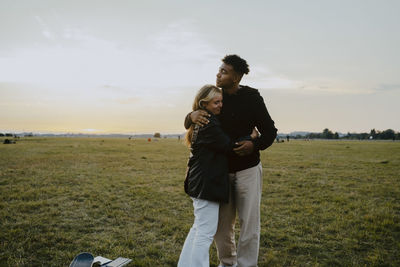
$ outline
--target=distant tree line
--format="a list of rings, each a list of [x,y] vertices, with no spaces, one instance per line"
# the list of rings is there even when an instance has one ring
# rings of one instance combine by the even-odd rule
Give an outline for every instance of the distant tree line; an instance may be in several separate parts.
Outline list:
[[[19,135],[11,133],[0,133],[0,137],[15,137],[15,138],[19,136]],[[28,133],[28,134],[23,135],[26,137],[32,137],[33,135],[32,133]]]
[[[4,133],[0,133],[0,136],[13,137],[14,135],[15,134],[8,133],[2,134]]]
[[[400,132],[397,132],[397,133],[393,130],[392,129],[388,129],[383,131],[376,131],[375,129],[371,129],[370,133],[361,133],[357,134],[353,133],[349,133],[345,136],[342,138],[353,139],[361,139],[361,140],[365,139],[384,140],[400,140]]]
[[[319,139],[340,139],[363,140],[400,140],[400,132],[396,132],[392,129],[388,129],[383,131],[378,131],[374,129],[371,130],[370,133],[348,133],[345,135],[339,136],[341,135],[337,132],[333,133],[332,131],[327,128],[326,128],[321,132],[323,133],[310,133],[304,136],[300,136],[300,135],[293,137],[296,138]]]
[[[378,131],[374,129],[371,130],[370,133],[352,133],[348,132],[346,135],[340,134],[337,132],[333,133],[332,131],[326,128],[320,133],[310,133],[303,135],[290,136],[290,138],[301,139],[341,139],[364,140],[400,140],[400,132],[396,132],[392,129],[388,129],[383,131]],[[0,137],[17,137],[17,134],[7,133],[0,133]],[[161,134],[157,132],[154,135],[155,138],[160,138]],[[33,136],[32,132],[24,135],[26,137],[31,137]]]
[[[339,139],[340,137],[338,132],[333,133],[333,132],[326,128],[327,129],[324,129],[322,133],[310,133],[306,135],[306,138],[313,139]]]

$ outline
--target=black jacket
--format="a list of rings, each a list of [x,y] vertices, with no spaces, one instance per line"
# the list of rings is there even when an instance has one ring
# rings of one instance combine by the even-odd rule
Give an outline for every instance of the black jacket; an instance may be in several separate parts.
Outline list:
[[[210,114],[209,123],[202,127],[196,126],[192,139],[191,154],[188,163],[188,168],[185,181],[185,192],[190,196],[196,198],[219,202],[223,202],[227,203],[229,199],[229,187],[228,166],[227,155],[233,148],[234,144],[228,136],[223,132],[219,121],[216,116]],[[251,139],[249,136],[237,140],[246,139]]]
[[[270,146],[275,140],[277,133],[274,123],[268,112],[263,99],[258,90],[252,88],[247,86],[241,86],[239,90],[234,94],[230,95],[224,92],[223,95],[223,105],[221,113],[218,117],[223,130],[233,141],[240,137],[250,135],[255,126],[261,134],[257,139],[253,141],[254,145],[254,150],[252,154],[245,156],[239,156],[233,152],[228,154],[229,168],[229,172],[235,172],[256,166],[260,161],[260,157],[259,150],[263,150]],[[190,116],[187,116],[185,122],[185,127],[187,128],[191,125]]]

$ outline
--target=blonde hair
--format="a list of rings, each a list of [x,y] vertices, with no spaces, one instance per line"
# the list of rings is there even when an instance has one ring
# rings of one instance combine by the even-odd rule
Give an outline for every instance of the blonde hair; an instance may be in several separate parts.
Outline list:
[[[217,87],[213,85],[204,85],[198,92],[195,97],[192,107],[192,111],[195,111],[200,109],[204,109],[204,104],[206,104],[219,94],[222,94],[222,90]],[[188,147],[192,146],[191,145],[194,129],[195,124],[192,124],[188,130],[185,136],[185,142]]]

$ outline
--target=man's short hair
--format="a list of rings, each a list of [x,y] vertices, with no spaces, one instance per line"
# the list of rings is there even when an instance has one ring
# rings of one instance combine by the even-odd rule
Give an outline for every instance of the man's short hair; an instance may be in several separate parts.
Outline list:
[[[221,60],[226,64],[231,65],[236,72],[242,74],[248,74],[249,72],[249,67],[246,61],[237,55],[233,54],[235,55],[227,55]]]

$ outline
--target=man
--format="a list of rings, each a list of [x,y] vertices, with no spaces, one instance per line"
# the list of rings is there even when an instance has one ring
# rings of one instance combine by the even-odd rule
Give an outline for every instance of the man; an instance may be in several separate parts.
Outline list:
[[[230,203],[220,205],[218,229],[215,238],[220,266],[237,266],[244,267],[257,266],[260,235],[260,207],[262,187],[262,169],[259,150],[263,150],[270,146],[274,141],[277,131],[258,90],[239,84],[244,74],[248,74],[249,68],[245,60],[236,55],[228,55],[223,58],[215,84],[223,90],[223,106],[219,119],[225,133],[233,140],[237,139],[242,136],[250,135],[255,126],[259,132],[260,136],[252,141],[241,141],[228,157],[230,177],[232,187]],[[185,127],[189,128],[192,122],[201,125],[208,123],[206,112],[196,111],[188,114],[185,120]],[[237,210],[240,222],[240,234],[236,253],[234,228]]]

